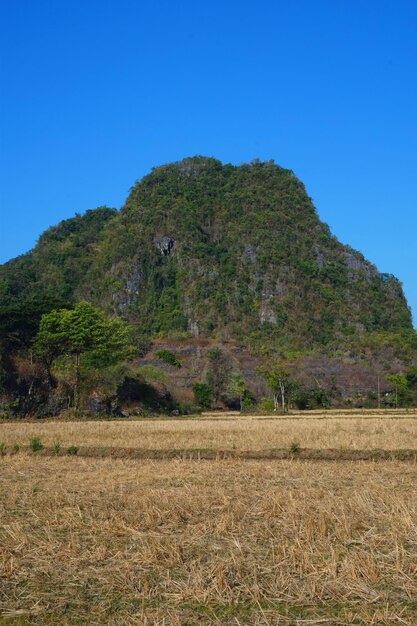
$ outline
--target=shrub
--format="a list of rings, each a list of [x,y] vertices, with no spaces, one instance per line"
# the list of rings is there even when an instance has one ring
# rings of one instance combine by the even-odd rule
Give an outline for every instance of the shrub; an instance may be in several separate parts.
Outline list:
[[[59,453],[61,449],[61,445],[59,441],[55,441],[57,442],[54,442],[53,447],[54,452],[57,454]]]
[[[204,408],[208,408],[211,406],[212,398],[212,391],[210,387],[204,383],[197,383],[193,385],[193,390],[195,402],[200,406]]]
[[[245,390],[242,397],[241,404],[241,411],[249,411],[253,410],[256,406],[256,399],[254,395],[248,390]]]
[[[156,356],[165,363],[174,367],[181,368],[181,364],[177,359],[174,353],[168,350],[163,350],[156,352]]]
[[[263,397],[259,402],[258,405],[258,409],[260,413],[266,414],[270,414],[274,412],[274,403],[272,398],[268,397],[267,398]]]
[[[79,449],[79,447],[74,445],[72,445],[67,448],[67,453],[70,455],[75,455],[78,453]]]
[[[165,372],[157,367],[156,367],[151,364],[146,364],[142,366],[137,370],[139,375],[148,382],[166,382],[167,376]]]
[[[296,454],[300,452],[300,443],[298,442],[292,442],[290,446],[290,452],[294,454]]]
[[[43,449],[44,446],[43,445],[39,437],[35,437],[30,440],[30,448],[32,451],[33,452],[37,452]]]

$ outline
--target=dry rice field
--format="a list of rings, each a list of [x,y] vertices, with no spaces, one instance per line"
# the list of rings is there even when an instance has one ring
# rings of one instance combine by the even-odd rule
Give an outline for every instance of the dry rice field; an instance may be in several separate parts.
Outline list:
[[[138,447],[144,449],[216,448],[265,449],[288,446],[297,439],[304,447],[379,447],[387,449],[415,448],[417,419],[410,417],[392,418],[372,416],[321,420],[316,417],[263,420],[233,417],[228,419],[85,422],[0,423],[0,442],[4,443],[0,457],[0,624],[20,626],[30,625],[192,626],[196,625],[273,626],[355,625],[374,626],[417,626],[417,463],[411,460],[351,461],[302,460],[296,455],[286,460],[237,458],[189,459],[179,457],[170,459],[90,458],[81,455],[83,446]],[[26,447],[30,438],[38,436],[47,447],[60,440],[64,450],[55,454],[52,448],[35,453]],[[80,445],[79,454],[67,455],[66,445]]]
[[[417,414],[397,413],[386,416],[358,415],[351,417],[344,414],[325,417],[315,414],[304,417],[297,416],[284,418],[276,417],[237,416],[188,419],[172,419],[77,421],[0,422],[0,441],[9,446],[24,446],[34,437],[39,437],[45,445],[50,446],[57,442],[64,446],[76,445],[90,447],[135,448],[145,450],[191,450],[195,449],[228,450],[251,450],[288,449],[294,441],[304,448],[323,449],[333,448],[342,449],[389,449],[396,450],[417,448]]]

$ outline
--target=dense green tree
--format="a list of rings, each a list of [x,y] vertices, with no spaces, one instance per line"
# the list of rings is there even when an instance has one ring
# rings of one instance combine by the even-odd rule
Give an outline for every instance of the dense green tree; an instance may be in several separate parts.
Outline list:
[[[406,375],[401,374],[392,374],[386,376],[386,380],[394,387],[392,392],[395,406],[397,408],[403,403],[406,398],[407,391],[409,386],[408,380]]]
[[[238,401],[239,411],[242,407],[242,403],[246,389],[246,384],[239,372],[233,372],[231,375],[225,391],[226,397],[229,401]]]
[[[292,383],[286,363],[282,360],[277,358],[270,358],[266,363],[258,368],[258,370],[263,376],[267,382],[273,393],[274,411],[278,411],[279,403],[281,400],[281,411],[284,416],[286,409],[286,404]]]
[[[113,364],[127,356],[130,348],[130,329],[122,320],[115,318],[109,319],[104,316],[103,312],[86,302],[79,302],[71,309],[54,310],[42,317],[38,334],[34,346],[36,352],[50,370],[54,360],[61,355],[72,355],[74,359],[74,372],[75,376],[74,393],[74,405],[77,412],[79,409],[79,399],[81,355],[85,354],[89,356],[90,362],[97,366]]]
[[[407,382],[409,387],[415,389],[417,389],[417,365],[412,365],[414,366],[409,367],[406,373]]]
[[[210,408],[212,402],[213,394],[211,388],[207,384],[203,383],[195,383],[193,386],[194,399],[197,405],[203,408]]]

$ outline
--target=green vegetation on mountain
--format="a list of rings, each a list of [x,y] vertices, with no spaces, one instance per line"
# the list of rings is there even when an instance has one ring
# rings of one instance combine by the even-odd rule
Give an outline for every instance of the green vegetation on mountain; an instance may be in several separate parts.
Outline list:
[[[340,243],[320,220],[304,186],[291,171],[269,162],[254,161],[240,166],[226,165],[212,158],[194,157],[154,169],[134,186],[120,211],[102,207],[62,222],[43,233],[32,251],[0,266],[0,383],[10,387],[11,358],[31,349],[42,315],[57,309],[71,309],[77,301],[86,301],[114,316],[121,317],[132,326],[137,346],[156,338],[177,339],[202,336],[217,345],[232,341],[261,353],[298,356],[319,351],[329,356],[391,354],[402,362],[411,364],[417,349],[416,334],[412,328],[410,312],[398,280],[390,275],[382,274],[359,253]],[[161,362],[167,362],[166,350]],[[173,352],[171,366],[177,360]]]
[[[79,288],[79,294],[125,317],[144,334],[168,336],[183,332],[228,338],[232,337],[245,342],[272,342],[277,347],[305,350],[313,347],[340,342],[353,336],[382,331],[400,332],[411,328],[411,318],[399,282],[392,276],[381,274],[358,253],[338,242],[320,220],[302,184],[292,173],[273,164],[256,162],[238,167],[223,165],[214,159],[192,158],[154,170],[135,185],[119,215],[104,232],[96,257]]]
[[[115,210],[101,207],[61,222],[43,233],[34,249],[30,252],[14,259],[0,267],[0,339],[2,343],[6,342],[8,347],[28,347],[37,331],[42,314],[65,306],[70,307],[77,299],[76,292],[97,253],[97,247],[103,233],[104,226],[118,214]]]

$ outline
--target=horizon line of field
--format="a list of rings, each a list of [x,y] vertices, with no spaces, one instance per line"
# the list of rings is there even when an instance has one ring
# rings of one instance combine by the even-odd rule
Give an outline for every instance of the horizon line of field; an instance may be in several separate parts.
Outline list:
[[[71,446],[57,450],[52,447],[46,446],[35,452],[30,450],[30,446],[23,446],[16,450],[11,446],[9,450],[7,446],[2,448],[0,457],[13,456],[21,452],[29,454],[33,457],[60,457],[75,456],[85,458],[110,458],[126,460],[176,460],[191,461],[256,460],[271,461],[275,460],[326,461],[396,461],[417,462],[417,449],[364,449],[342,448],[298,448],[293,449],[283,448],[277,448],[266,450],[247,450],[241,451],[230,449],[219,450],[207,448],[181,449],[147,449],[120,447],[84,446]]]

